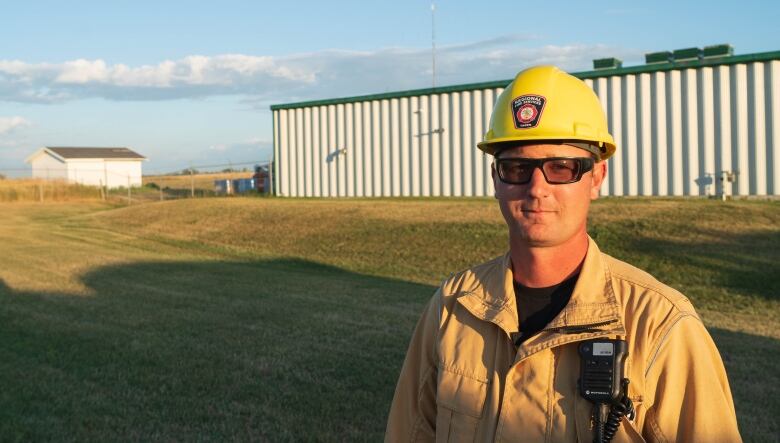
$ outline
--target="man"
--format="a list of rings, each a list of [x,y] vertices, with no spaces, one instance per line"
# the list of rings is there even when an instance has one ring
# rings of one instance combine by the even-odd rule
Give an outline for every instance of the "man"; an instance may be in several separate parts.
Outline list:
[[[416,328],[401,373],[388,420],[386,442],[426,441],[591,442],[598,426],[593,404],[578,391],[581,361],[579,345],[593,339],[624,339],[628,353],[623,372],[628,380],[623,401],[630,401],[634,411],[621,418],[613,442],[740,442],[731,393],[719,353],[691,304],[683,295],[636,268],[601,253],[585,230],[590,201],[597,198],[607,172],[606,161],[616,150],[597,96],[581,81],[553,67],[541,66],[521,72],[497,99],[488,132],[478,148],[495,157],[492,171],[497,200],[509,230],[510,251],[504,256],[449,277],[433,296]]]

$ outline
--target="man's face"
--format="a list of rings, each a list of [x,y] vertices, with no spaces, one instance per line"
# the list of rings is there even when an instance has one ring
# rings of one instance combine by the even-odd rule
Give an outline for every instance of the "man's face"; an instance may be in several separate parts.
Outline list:
[[[493,171],[494,184],[501,211],[509,227],[511,236],[531,247],[548,247],[561,245],[578,237],[586,235],[586,222],[590,201],[597,198],[601,184],[606,174],[606,162],[595,163],[592,171],[583,174],[579,181],[566,184],[551,184],[547,182],[541,170],[537,168],[533,172],[530,182],[518,185],[505,183],[500,180],[494,166]],[[540,144],[520,146],[503,150],[498,154],[497,159],[516,158],[580,157],[590,158],[590,154],[585,150],[567,145]]]

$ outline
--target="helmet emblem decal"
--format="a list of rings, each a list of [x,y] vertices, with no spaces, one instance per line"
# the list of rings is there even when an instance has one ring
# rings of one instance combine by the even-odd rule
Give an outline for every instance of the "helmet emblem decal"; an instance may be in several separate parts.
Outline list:
[[[536,127],[539,123],[540,118],[546,102],[546,98],[539,95],[523,95],[512,100],[511,104],[514,124],[516,129],[526,129]]]
[[[526,104],[521,106],[518,112],[518,117],[519,121],[525,123],[529,122],[533,120],[537,114],[536,108],[530,104]]]

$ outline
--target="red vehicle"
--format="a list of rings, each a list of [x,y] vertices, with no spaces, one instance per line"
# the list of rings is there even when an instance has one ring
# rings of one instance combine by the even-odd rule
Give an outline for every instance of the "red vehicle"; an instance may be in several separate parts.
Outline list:
[[[252,177],[255,179],[255,186],[257,190],[261,193],[267,193],[270,189],[269,170],[268,172],[269,165],[255,165],[255,172]]]

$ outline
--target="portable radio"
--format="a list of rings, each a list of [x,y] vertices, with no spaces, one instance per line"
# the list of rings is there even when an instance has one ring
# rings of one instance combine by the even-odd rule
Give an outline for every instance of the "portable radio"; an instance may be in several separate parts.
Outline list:
[[[628,355],[627,344],[624,340],[608,339],[595,339],[582,342],[579,346],[579,352],[581,360],[579,388],[580,395],[594,404],[594,443],[602,443],[611,441],[617,431],[622,417],[626,416],[632,420],[634,413],[633,405],[627,394],[629,380],[624,377],[624,366],[625,360]]]

